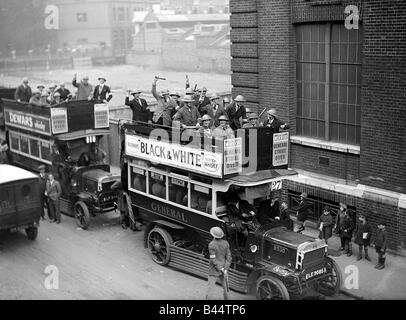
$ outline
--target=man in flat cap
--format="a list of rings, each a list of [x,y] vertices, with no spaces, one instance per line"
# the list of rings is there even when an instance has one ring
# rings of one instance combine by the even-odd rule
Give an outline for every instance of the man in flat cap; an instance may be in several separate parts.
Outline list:
[[[100,100],[104,102],[105,103],[109,102],[112,98],[113,97],[111,92],[110,87],[105,84],[106,80],[106,78],[104,77],[99,77],[98,80],[99,80],[99,84],[95,87],[93,94],[93,99],[96,100]]]

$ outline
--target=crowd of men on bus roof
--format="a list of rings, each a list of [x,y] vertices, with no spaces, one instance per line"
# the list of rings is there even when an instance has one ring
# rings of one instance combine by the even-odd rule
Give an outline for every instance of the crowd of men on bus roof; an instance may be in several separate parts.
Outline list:
[[[226,96],[221,102],[219,96],[215,93],[208,95],[206,86],[199,89],[190,87],[189,79],[186,75],[186,89],[183,97],[177,92],[171,92],[167,90],[157,91],[157,81],[166,79],[155,76],[151,92],[158,103],[150,105],[141,96],[142,90],[128,90],[124,103],[132,109],[133,113],[132,120],[167,126],[173,126],[182,128],[195,129],[199,132],[216,136],[234,137],[234,131],[241,128],[270,127],[275,134],[281,129],[289,129],[289,125],[279,119],[276,109],[272,108],[266,112],[268,117],[265,122],[260,123],[258,114],[244,105],[246,101],[242,95],[238,95],[231,101]],[[23,78],[22,84],[16,89],[15,98],[18,102],[27,102],[34,105],[45,106],[55,105],[68,100],[98,100],[107,103],[113,98],[110,88],[106,83],[106,78],[102,76],[98,78],[99,84],[93,88],[89,81],[89,76],[84,76],[79,82],[77,78],[75,73],[71,84],[77,89],[74,95],[65,87],[65,83],[53,84],[47,89],[42,85],[38,85],[36,90],[32,91],[28,83],[28,78]]]
[[[75,74],[71,84],[77,89],[73,95],[65,86],[65,82],[61,82],[58,87],[56,84],[52,84],[46,89],[44,85],[41,84],[33,91],[29,85],[28,77],[24,77],[20,86],[18,86],[15,92],[15,100],[19,102],[27,102],[27,103],[39,106],[52,106],[68,100],[99,100],[108,103],[112,98],[112,94],[109,86],[105,85],[106,79],[104,76],[98,78],[99,84],[93,88],[93,86],[87,81],[89,80],[88,76],[84,76],[80,82],[77,81],[77,74]]]
[[[206,87],[191,89],[188,76],[186,76],[186,89],[183,97],[177,92],[171,92],[168,90],[157,91],[157,82],[164,79],[156,76],[152,84],[152,94],[157,101],[156,105],[148,106],[146,100],[140,97],[141,90],[128,91],[125,101],[125,105],[129,106],[133,112],[132,120],[152,123],[165,126],[171,126],[198,130],[201,133],[209,134],[215,136],[224,136],[230,138],[234,137],[234,131],[240,128],[251,128],[263,126],[272,128],[275,133],[282,129],[289,129],[289,125],[280,120],[275,109],[273,108],[267,111],[268,119],[263,123],[258,123],[259,116],[250,109],[243,106],[246,101],[242,95],[237,95],[232,102],[226,96],[221,103],[220,98],[215,92],[208,97]],[[129,99],[132,94],[133,99]]]

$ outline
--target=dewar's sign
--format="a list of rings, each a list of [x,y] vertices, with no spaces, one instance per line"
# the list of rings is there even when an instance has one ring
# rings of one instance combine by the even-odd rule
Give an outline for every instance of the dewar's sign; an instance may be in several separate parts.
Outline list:
[[[222,177],[222,154],[217,154],[212,152],[170,143],[131,135],[125,135],[125,151],[127,155],[174,167],[215,177]]]
[[[4,117],[6,125],[28,130],[44,134],[49,135],[51,134],[50,123],[50,119],[48,118],[12,110],[8,109],[4,109]]]

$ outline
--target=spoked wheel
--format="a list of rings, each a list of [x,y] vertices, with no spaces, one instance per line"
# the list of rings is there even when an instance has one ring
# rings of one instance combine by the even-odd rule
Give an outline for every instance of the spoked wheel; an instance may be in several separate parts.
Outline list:
[[[276,278],[272,276],[268,275],[263,275],[257,280],[256,287],[256,293],[257,299],[262,300],[288,300],[290,299],[288,291],[286,287],[283,282]]]
[[[155,228],[149,232],[147,242],[148,240],[148,247],[150,251],[153,261],[161,265],[167,265],[170,260],[170,253],[169,244],[173,244],[173,240],[170,234],[166,230],[159,228]]]
[[[326,261],[326,265],[327,271],[329,275],[321,279],[315,283],[314,288],[317,292],[327,296],[331,296],[335,294],[340,290],[342,281],[342,277],[341,272],[336,262],[327,256]]]
[[[36,227],[30,227],[25,229],[27,236],[30,240],[35,240],[37,238],[38,232],[38,228]]]
[[[89,225],[90,221],[90,216],[88,208],[86,204],[82,201],[79,201],[75,203],[74,208],[74,212],[77,225],[83,229],[87,229]]]

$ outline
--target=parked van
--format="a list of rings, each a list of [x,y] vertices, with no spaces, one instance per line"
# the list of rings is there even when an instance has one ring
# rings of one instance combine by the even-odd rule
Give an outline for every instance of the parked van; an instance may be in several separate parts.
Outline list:
[[[39,191],[39,180],[38,176],[26,170],[10,165],[4,164],[0,164],[0,232],[7,231],[15,231],[24,228],[29,239],[34,240],[37,238],[39,222],[41,213],[41,207]]]

